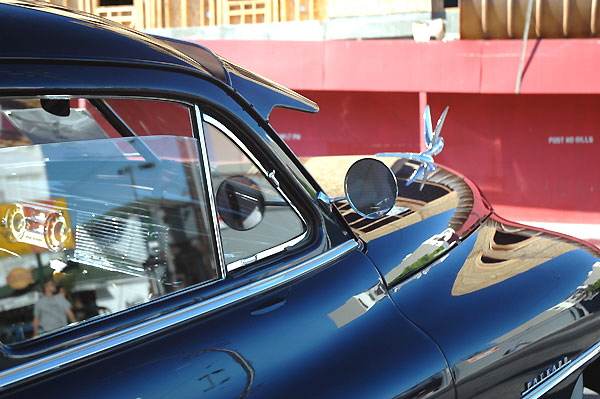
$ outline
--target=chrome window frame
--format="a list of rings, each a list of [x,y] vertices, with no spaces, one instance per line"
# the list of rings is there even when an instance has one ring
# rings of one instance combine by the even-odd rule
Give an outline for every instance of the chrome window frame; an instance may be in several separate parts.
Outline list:
[[[198,143],[200,152],[201,162],[206,182],[206,193],[210,207],[209,211],[213,227],[213,232],[216,242],[218,261],[219,259],[219,267],[223,280],[226,276],[227,272],[222,243],[215,199],[210,170],[210,163],[208,158],[208,154],[204,129],[203,124],[203,115],[198,105],[194,105],[195,119],[193,122],[194,127],[198,136]]]
[[[281,252],[287,248],[297,244],[307,237],[308,233],[308,223],[291,200],[283,191],[278,183],[271,178],[271,173],[262,164],[252,153],[242,141],[229,129],[218,120],[212,116],[206,113],[202,113],[202,123],[206,122],[219,130],[237,146],[240,151],[253,163],[276,190],[300,219],[303,225],[304,229],[303,233],[287,241],[242,259],[239,259],[230,263],[226,263],[223,256],[223,260],[227,273],[237,269],[257,262],[268,257]],[[209,161],[209,169],[205,172],[211,179],[210,163]],[[209,194],[212,195],[214,204],[214,190]],[[217,211],[215,206],[214,211],[216,219],[217,217]],[[208,161],[208,152],[206,152],[206,157]],[[219,232],[219,240],[222,239]],[[203,146],[206,147],[205,141]],[[220,245],[222,248],[222,241]]]

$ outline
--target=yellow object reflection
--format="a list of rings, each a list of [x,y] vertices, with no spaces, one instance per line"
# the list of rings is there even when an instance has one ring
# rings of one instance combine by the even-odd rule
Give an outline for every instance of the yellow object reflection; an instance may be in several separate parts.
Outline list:
[[[56,252],[73,247],[72,233],[67,205],[64,197],[51,200],[6,204],[0,205],[0,257],[15,256],[44,251]]]

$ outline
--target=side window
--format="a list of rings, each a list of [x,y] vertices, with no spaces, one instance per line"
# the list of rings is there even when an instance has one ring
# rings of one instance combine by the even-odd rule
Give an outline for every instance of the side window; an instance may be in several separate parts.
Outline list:
[[[105,99],[42,100],[38,99],[0,99],[0,340],[4,343],[16,342],[103,314],[116,312],[192,285],[217,279],[222,276],[217,258],[212,224],[205,194],[206,183],[202,171],[197,140],[193,138],[190,107],[177,103],[133,99],[112,101],[128,106],[110,107]],[[150,114],[138,111],[152,109]]]
[[[258,162],[249,158],[249,153],[240,142],[234,142],[234,135],[223,125],[213,118],[205,115],[203,126],[210,166],[212,184],[218,213],[221,241],[227,270],[231,270],[282,251],[286,248],[299,242],[306,234],[306,224],[275,184],[266,175],[267,171],[262,170]]]

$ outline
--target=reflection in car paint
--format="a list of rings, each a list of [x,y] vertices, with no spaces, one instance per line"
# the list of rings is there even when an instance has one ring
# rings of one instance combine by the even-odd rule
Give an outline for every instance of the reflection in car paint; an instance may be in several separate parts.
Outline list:
[[[449,370],[446,369],[433,375],[421,383],[397,396],[395,399],[424,399],[432,397],[442,389],[448,386],[452,379]]]
[[[518,274],[523,273],[553,258],[582,247],[574,242],[561,237],[531,230],[494,218],[485,221],[478,234],[474,247],[457,275],[451,294],[455,296],[468,294],[488,287],[513,277]]]
[[[191,359],[211,353],[222,353],[227,355],[237,363],[246,375],[246,384],[243,390],[235,397],[240,398],[244,398],[250,391],[255,379],[255,371],[250,362],[243,357],[239,352],[230,349],[214,348],[197,351],[183,359]],[[202,382],[204,387],[203,392],[208,392],[217,389],[231,381],[231,382],[240,381],[236,378],[232,378],[232,374],[236,374],[234,370],[219,366],[219,368],[215,367],[216,361],[205,367],[206,373],[197,379]]]
[[[493,347],[485,350],[484,351],[474,355],[471,358],[467,359],[467,363],[472,363],[482,359],[500,349],[497,345]]]
[[[386,294],[385,287],[380,283],[362,293],[355,295],[350,298],[340,307],[328,314],[331,319],[336,325],[339,328],[355,320],[364,314],[378,302],[384,298]]]
[[[433,236],[424,242],[414,251],[406,256],[399,265],[390,271],[384,276],[386,283],[390,286],[394,285],[406,276],[417,270],[419,270],[433,261],[440,258],[449,251],[457,240],[456,234],[453,229],[449,228],[440,233]]]
[[[475,207],[475,195],[471,187],[465,180],[443,168],[439,168],[431,174],[421,190],[419,185],[404,185],[419,164],[409,160],[403,159],[395,162],[392,168],[395,172],[399,182],[399,190],[396,207],[407,210],[397,215],[389,215],[382,219],[370,222],[360,218],[346,205],[339,206],[341,213],[360,238],[368,242],[376,241],[380,237],[384,237],[392,232],[401,230],[425,220],[448,213],[450,218],[444,220],[445,228],[438,233],[426,238],[409,252],[405,252],[401,262],[382,269],[386,284],[391,287],[441,258],[474,228],[490,211],[480,204]],[[406,249],[410,251],[411,247],[404,242]]]

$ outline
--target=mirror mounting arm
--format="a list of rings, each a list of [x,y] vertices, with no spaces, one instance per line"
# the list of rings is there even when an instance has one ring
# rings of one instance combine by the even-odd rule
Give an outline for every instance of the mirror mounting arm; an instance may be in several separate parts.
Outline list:
[[[319,202],[322,208],[323,207],[325,211],[330,212],[332,211],[332,207],[333,199],[328,196],[324,193],[324,192],[320,191],[317,194],[316,198]]]

